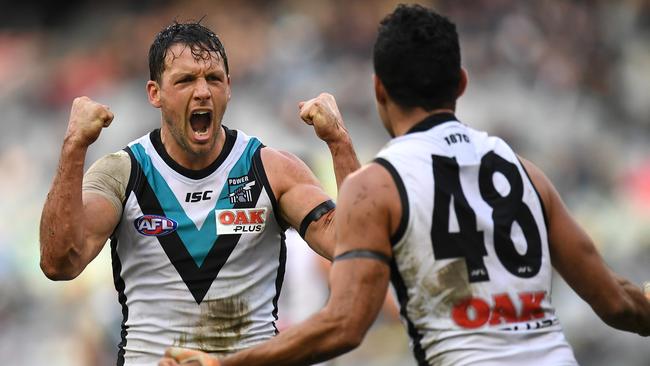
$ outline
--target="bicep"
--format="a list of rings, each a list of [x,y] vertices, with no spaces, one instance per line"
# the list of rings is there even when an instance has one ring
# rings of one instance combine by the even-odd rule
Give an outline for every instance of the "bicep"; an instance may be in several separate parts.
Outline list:
[[[284,161],[283,177],[288,178],[285,182],[287,188],[282,193],[279,202],[283,217],[287,223],[298,230],[302,221],[312,209],[321,203],[331,199],[324,191],[320,183],[307,165],[302,161],[293,155],[285,152],[281,152]]]
[[[336,305],[341,313],[347,313],[349,325],[364,333],[375,319],[385,300],[390,274],[390,266],[380,257],[389,258],[393,255],[389,236],[392,232],[391,207],[397,195],[386,182],[389,177],[383,176],[380,167],[363,168],[359,173],[355,173],[345,181],[340,191],[336,225],[337,243],[334,257],[349,253],[372,253],[378,256],[351,256],[342,260],[335,259],[330,273],[331,295],[331,303]]]
[[[388,257],[392,257],[392,247],[390,239],[401,217],[401,203],[397,189],[389,173],[382,167],[376,164],[371,164],[352,174],[346,179],[341,188],[338,201],[336,226],[337,240],[336,255],[352,250],[368,250],[377,252]]]
[[[311,211],[323,203],[331,200],[307,165],[296,157],[288,153],[263,148],[262,153],[263,163],[267,171],[272,188],[277,199],[282,220],[295,229],[300,230],[301,226]],[[306,222],[306,230],[304,238],[315,251],[328,258],[332,256],[334,245],[334,230],[333,223],[335,210],[329,210],[312,222]]]
[[[99,252],[117,225],[122,213],[122,205],[124,201],[131,168],[130,158],[126,152],[120,151],[103,157],[93,164],[84,175],[82,187],[82,195],[84,215],[84,239],[86,243],[88,261],[92,260]]]
[[[84,222],[84,235],[87,260],[88,262],[97,256],[107,241],[117,225],[119,221],[120,215],[117,211],[113,203],[103,195],[93,192],[83,192],[83,198]]]

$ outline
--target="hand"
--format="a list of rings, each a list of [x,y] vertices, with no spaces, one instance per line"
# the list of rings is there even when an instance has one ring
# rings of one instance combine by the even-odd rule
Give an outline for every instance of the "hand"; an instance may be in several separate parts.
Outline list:
[[[179,365],[188,366],[220,366],[218,359],[214,358],[203,352],[174,347],[171,347],[166,350],[164,358],[160,360],[158,366],[175,366]]]
[[[86,96],[75,98],[72,104],[66,138],[84,147],[86,147],[93,143],[98,138],[102,128],[108,127],[113,120],[114,116],[107,106],[97,103]]]
[[[342,141],[347,138],[348,134],[334,98],[331,94],[326,93],[322,93],[317,97],[307,101],[300,102],[298,106],[299,110],[300,118],[308,124],[313,126],[316,133],[319,138],[329,144]]]

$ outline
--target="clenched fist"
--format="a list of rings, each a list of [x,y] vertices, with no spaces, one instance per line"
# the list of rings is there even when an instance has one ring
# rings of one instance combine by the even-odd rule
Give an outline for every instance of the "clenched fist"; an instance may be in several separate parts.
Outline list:
[[[86,96],[75,98],[72,104],[66,138],[76,144],[86,147],[96,141],[102,129],[109,126],[112,121],[114,116],[107,106],[96,102]]]
[[[317,98],[298,103],[300,118],[308,124],[313,126],[316,133],[319,138],[329,144],[330,143],[338,142],[347,137],[348,133],[346,129],[334,98],[331,94],[325,93],[321,93]]]

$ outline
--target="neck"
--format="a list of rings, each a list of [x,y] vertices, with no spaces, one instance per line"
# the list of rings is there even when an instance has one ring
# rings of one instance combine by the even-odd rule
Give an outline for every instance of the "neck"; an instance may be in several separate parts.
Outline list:
[[[203,146],[193,146],[186,140],[180,142],[173,136],[171,131],[163,126],[161,129],[161,141],[166,151],[174,161],[184,168],[192,170],[200,170],[208,167],[215,161],[221,152],[225,143],[225,132],[220,125],[214,143],[209,143]]]
[[[409,110],[405,110],[396,106],[395,106],[388,111],[393,131],[395,137],[404,135],[415,125],[431,115],[442,113],[449,113],[454,114],[455,112],[453,108],[441,108],[428,111],[418,107]]]

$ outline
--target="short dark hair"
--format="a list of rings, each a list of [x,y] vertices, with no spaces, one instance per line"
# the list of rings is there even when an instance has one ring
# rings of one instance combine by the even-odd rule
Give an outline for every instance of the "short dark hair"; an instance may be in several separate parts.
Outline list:
[[[226,74],[229,75],[229,71],[228,62],[225,50],[218,36],[208,28],[200,24],[200,20],[196,22],[180,23],[175,21],[170,25],[160,31],[156,36],[149,50],[149,60],[150,80],[160,82],[165,66],[165,60],[169,48],[175,44],[183,44],[189,47],[195,59],[200,59],[207,60],[216,54],[223,60]]]
[[[373,59],[375,74],[382,82],[389,96],[399,105],[406,108],[421,107],[429,111],[437,108],[454,106],[461,77],[460,50],[456,26],[446,18],[427,8],[417,5],[400,5],[380,22],[377,39],[374,46]]]

